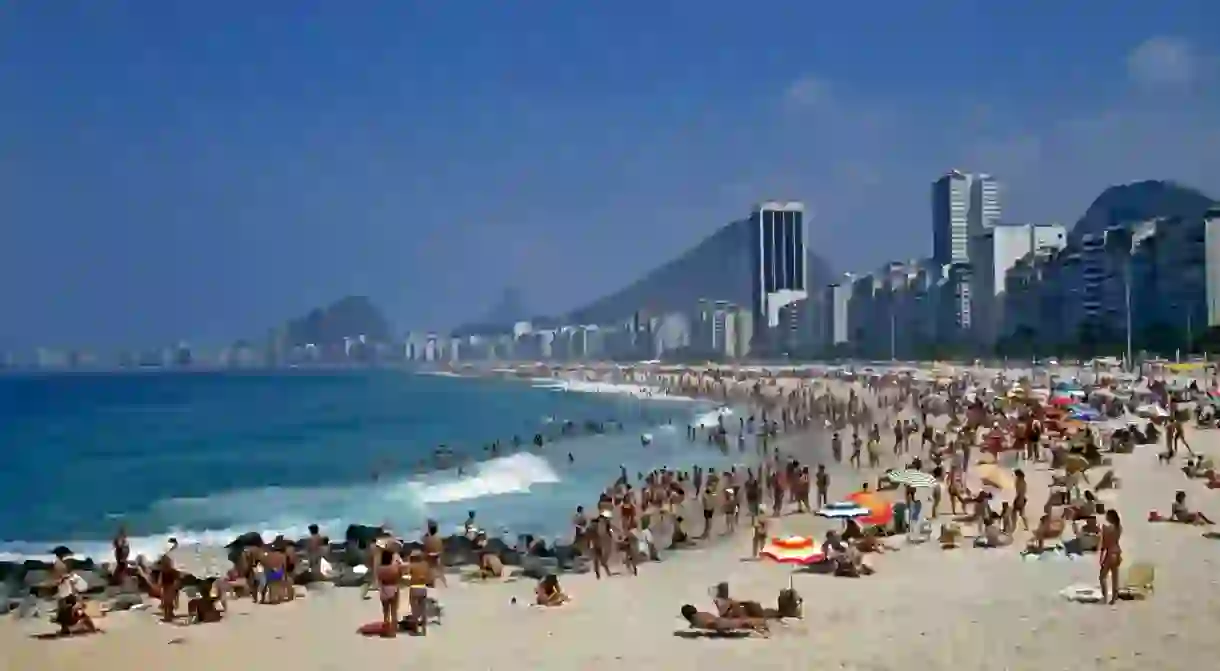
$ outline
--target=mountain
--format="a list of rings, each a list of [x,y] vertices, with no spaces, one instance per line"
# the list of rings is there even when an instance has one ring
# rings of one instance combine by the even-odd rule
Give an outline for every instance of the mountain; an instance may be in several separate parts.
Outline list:
[[[739,220],[723,227],[678,257],[654,269],[624,288],[568,313],[564,320],[570,323],[607,323],[626,318],[640,310],[655,312],[692,310],[699,299],[724,300],[747,306],[751,304],[751,228],[749,220]],[[832,281],[832,274],[825,261],[811,250],[807,250],[807,281],[810,288],[822,287]]]
[[[348,296],[334,302],[327,306],[315,309],[303,316],[289,321],[284,328],[287,346],[297,346],[311,344],[321,347],[341,345],[346,337],[365,336],[368,341],[385,343],[393,341],[392,327],[382,313],[374,306],[369,298],[362,296]]]
[[[1093,202],[1084,215],[1073,228],[1069,237],[1072,242],[1078,241],[1083,235],[1099,233],[1117,225],[1164,217],[1190,219],[1201,217],[1216,201],[1196,190],[1170,181],[1146,180],[1107,188]]]

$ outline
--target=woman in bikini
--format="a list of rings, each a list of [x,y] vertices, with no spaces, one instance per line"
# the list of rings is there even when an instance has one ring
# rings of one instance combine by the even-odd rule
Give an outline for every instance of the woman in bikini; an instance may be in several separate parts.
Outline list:
[[[386,548],[380,550],[375,575],[377,589],[380,599],[383,621],[382,637],[395,637],[398,629],[398,615],[400,596],[400,583],[402,576],[402,566],[397,552],[391,549]]]
[[[1119,572],[1122,561],[1121,539],[1122,527],[1119,515],[1114,509],[1108,509],[1105,514],[1105,524],[1102,528],[1099,555],[1099,579],[1103,602],[1107,601],[1111,604],[1117,603],[1119,588]],[[1110,580],[1107,586],[1107,576]]]

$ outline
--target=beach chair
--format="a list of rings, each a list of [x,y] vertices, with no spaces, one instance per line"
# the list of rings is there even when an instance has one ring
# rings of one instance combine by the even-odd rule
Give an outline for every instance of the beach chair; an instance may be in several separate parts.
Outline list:
[[[1142,599],[1150,597],[1154,593],[1155,571],[1155,565],[1149,562],[1136,562],[1130,566],[1127,572],[1127,577],[1123,587],[1119,590],[1120,597],[1130,599]]]

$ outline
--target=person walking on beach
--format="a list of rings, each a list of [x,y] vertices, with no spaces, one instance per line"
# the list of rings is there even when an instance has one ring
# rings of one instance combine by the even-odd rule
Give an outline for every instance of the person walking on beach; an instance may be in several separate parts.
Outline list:
[[[1109,598],[1108,604],[1115,604],[1118,598],[1119,590],[1119,572],[1122,562],[1121,538],[1122,534],[1122,527],[1120,517],[1116,510],[1109,508],[1105,515],[1105,524],[1102,529],[1099,553],[1099,579],[1103,603]]]
[[[849,460],[849,463],[857,468],[861,468],[861,455],[863,443],[858,431],[857,429],[853,434],[852,443],[852,453]]]

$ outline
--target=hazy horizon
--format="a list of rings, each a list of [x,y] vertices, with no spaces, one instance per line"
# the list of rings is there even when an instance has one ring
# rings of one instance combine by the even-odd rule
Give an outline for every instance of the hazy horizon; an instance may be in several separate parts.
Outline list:
[[[1003,220],[1074,223],[1106,185],[1165,178],[1220,196],[1220,54],[1208,33],[1220,7],[1194,0],[1156,4],[1124,0],[1090,9],[1038,0],[1017,6],[958,2],[921,6],[893,1],[861,6],[776,2],[746,8],[723,0],[596,4],[544,0],[525,6],[490,3],[369,2],[359,6],[133,0],[100,2],[0,3],[0,304],[5,309],[0,348],[89,345],[103,349],[187,341],[215,344],[253,335],[348,294],[369,295],[399,329],[444,329],[483,316],[511,285],[533,313],[561,313],[623,286],[769,198],[798,199],[808,204],[810,242],[836,271],[867,271],[887,260],[923,257],[931,251],[929,184],[949,168],[992,173],[1003,183]]]

